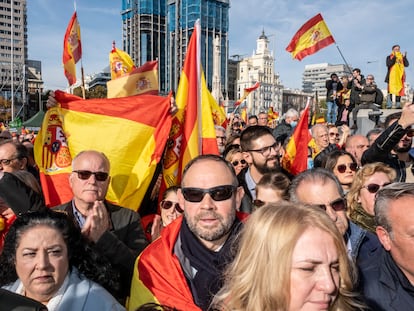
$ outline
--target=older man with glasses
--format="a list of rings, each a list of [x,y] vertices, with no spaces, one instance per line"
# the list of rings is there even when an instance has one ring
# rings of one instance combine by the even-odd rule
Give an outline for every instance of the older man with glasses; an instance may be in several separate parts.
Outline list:
[[[125,301],[129,293],[135,259],[148,244],[143,231],[139,214],[131,209],[122,207],[112,204],[105,200],[110,181],[110,164],[108,159],[103,153],[92,150],[86,150],[76,155],[72,162],[72,172],[69,177],[69,181],[74,199],[53,209],[65,211],[74,221],[85,237],[94,243],[98,251],[110,261],[114,269],[119,271],[121,278],[121,286],[120,293],[112,293],[121,301]]]
[[[16,142],[11,139],[6,140],[0,140],[0,171],[7,172],[13,172],[21,170],[27,170],[28,154],[26,147],[20,143]]]
[[[289,190],[290,200],[294,202],[312,205],[324,209],[340,231],[344,238],[351,258],[355,260],[358,266],[363,266],[369,264],[375,254],[380,247],[378,239],[375,235],[361,228],[348,219],[346,214],[347,206],[343,190],[337,178],[328,170],[320,168],[308,170],[296,176],[293,180]]]
[[[163,230],[161,237],[146,248],[137,261],[131,291],[131,296],[128,310],[134,310],[139,306],[146,303],[157,302],[178,310],[208,310],[213,296],[217,293],[222,284],[222,274],[226,265],[233,260],[233,243],[242,225],[236,212],[243,196],[243,188],[238,186],[237,179],[232,165],[219,156],[213,155],[202,155],[189,162],[183,172],[181,188],[177,193],[180,206],[184,208],[184,217],[178,219]]]

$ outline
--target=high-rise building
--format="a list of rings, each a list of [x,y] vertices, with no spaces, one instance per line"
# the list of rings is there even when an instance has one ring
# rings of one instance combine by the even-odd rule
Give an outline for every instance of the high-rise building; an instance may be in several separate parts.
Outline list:
[[[25,66],[27,58],[27,27],[26,0],[19,0],[5,1],[0,1],[0,85],[0,96],[6,99],[14,98],[21,105],[26,101],[26,82]]]
[[[123,48],[132,58],[138,67],[147,61],[158,59],[159,63],[160,91],[165,92],[177,89],[179,78],[181,73],[189,39],[194,28],[194,24],[199,18],[201,27],[201,60],[209,89],[212,89],[213,81],[214,39],[218,38],[220,53],[220,64],[222,92],[225,97],[227,93],[227,66],[228,52],[229,6],[229,0],[153,0],[123,0],[122,5],[123,33]]]

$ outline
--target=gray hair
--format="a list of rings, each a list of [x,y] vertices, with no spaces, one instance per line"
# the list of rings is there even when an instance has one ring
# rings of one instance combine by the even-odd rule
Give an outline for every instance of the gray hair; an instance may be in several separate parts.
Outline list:
[[[297,189],[302,183],[307,182],[314,184],[315,183],[325,184],[329,182],[333,182],[336,186],[339,194],[342,198],[344,196],[344,192],[342,187],[339,181],[335,175],[330,171],[326,169],[317,167],[319,168],[310,169],[303,172],[299,174],[293,179],[291,184],[289,190],[290,201],[296,203],[300,203],[298,196]]]
[[[399,199],[409,196],[413,196],[414,200],[414,183],[396,182],[382,188],[377,192],[375,199],[374,209],[376,224],[382,227],[390,233],[392,239],[392,226],[390,221],[388,217],[388,212],[390,203]]]
[[[299,112],[293,108],[289,108],[291,109],[288,109],[284,115],[284,118],[289,117],[299,117]]]

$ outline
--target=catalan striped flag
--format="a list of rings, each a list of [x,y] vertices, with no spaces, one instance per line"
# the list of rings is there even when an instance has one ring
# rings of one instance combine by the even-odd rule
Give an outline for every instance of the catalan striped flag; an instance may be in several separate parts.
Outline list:
[[[76,10],[71,18],[65,33],[64,39],[63,56],[62,58],[64,67],[64,72],[67,79],[69,83],[69,85],[73,85],[76,81],[76,64],[82,56],[81,39],[80,26],[77,17]]]
[[[142,95],[111,99],[94,99],[84,100],[78,97],[56,90],[55,95],[59,105],[47,111],[40,131],[36,139],[34,149],[36,162],[39,168],[42,187],[47,205],[54,206],[68,201],[73,197],[68,182],[68,176],[71,171],[71,162],[73,157],[81,151],[92,149],[105,153],[109,159],[111,164],[110,174],[112,179],[105,199],[137,211],[154,174],[157,163],[161,160],[171,125],[170,104],[170,98],[150,95]]]
[[[241,98],[234,103],[234,107],[236,107],[240,105],[247,97],[251,92],[255,90],[260,86],[260,82],[256,82],[253,86],[249,88],[245,88],[243,94]]]
[[[159,91],[158,76],[158,61],[157,60],[153,61],[148,61],[143,65],[139,67],[133,69],[127,74],[113,80],[107,81],[107,98],[114,98],[130,96],[143,94],[147,94],[158,95]]]
[[[176,102],[178,110],[173,119],[170,135],[164,159],[163,176],[163,181],[161,187],[161,192],[170,186],[179,184],[181,180],[181,173],[187,163],[192,159],[201,154],[218,154],[218,150],[210,100],[214,100],[207,88],[200,59],[200,24],[197,20],[188,45],[185,60],[176,95]]]
[[[289,44],[285,49],[292,54],[292,58],[296,59],[300,61],[305,57],[311,55],[315,53],[321,49],[335,42],[335,41],[324,20],[321,14],[318,14],[312,18],[305,23],[296,33],[293,37]]]
[[[284,156],[282,159],[282,167],[292,174],[296,175],[303,171],[307,169],[308,145],[309,141],[311,140],[311,136],[308,128],[308,124],[310,101],[309,97],[307,104],[294,131],[289,140],[286,147],[286,151]]]

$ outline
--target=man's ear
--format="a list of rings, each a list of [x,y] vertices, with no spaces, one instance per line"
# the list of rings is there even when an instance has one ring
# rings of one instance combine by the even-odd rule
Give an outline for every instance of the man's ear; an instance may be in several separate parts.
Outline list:
[[[376,233],[379,240],[383,246],[385,250],[390,251],[391,249],[391,239],[390,234],[386,229],[381,226],[377,226],[376,229]]]
[[[244,158],[249,165],[252,164],[253,160],[251,155],[250,152],[242,152],[242,154]]]
[[[185,203],[185,200],[182,193],[181,189],[178,189],[177,192],[177,196],[178,202],[181,208],[184,210],[185,206],[184,201]]]

